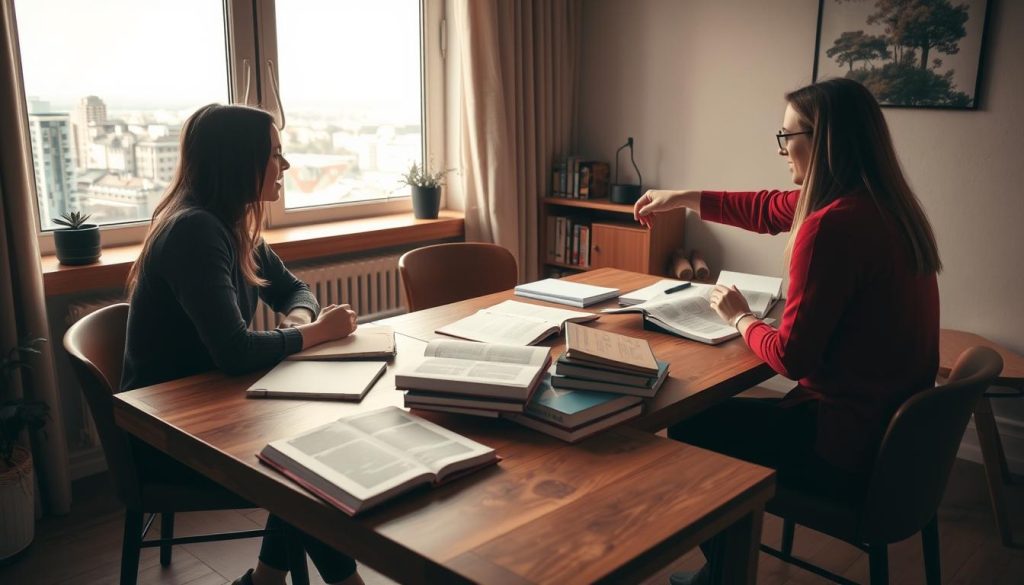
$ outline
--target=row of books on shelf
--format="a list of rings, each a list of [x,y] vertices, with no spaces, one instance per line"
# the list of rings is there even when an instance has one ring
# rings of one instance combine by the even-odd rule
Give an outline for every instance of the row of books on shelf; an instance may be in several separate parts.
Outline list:
[[[590,267],[591,255],[591,224],[578,221],[572,218],[559,216],[548,216],[546,228],[547,238],[547,258],[549,262],[553,262],[586,268]]]
[[[607,197],[610,173],[610,168],[607,162],[588,160],[578,156],[570,156],[566,160],[555,165],[552,175],[552,184],[551,193],[554,197],[578,199],[597,199]]]

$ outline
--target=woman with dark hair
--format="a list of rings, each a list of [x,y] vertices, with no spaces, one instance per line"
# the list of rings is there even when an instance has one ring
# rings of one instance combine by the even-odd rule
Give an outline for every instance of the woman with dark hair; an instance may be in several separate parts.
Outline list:
[[[269,113],[253,108],[212,104],[198,109],[183,125],[177,172],[155,212],[139,258],[127,278],[130,306],[121,390],[129,390],[216,369],[232,375],[269,368],[289,355],[307,347],[349,335],[356,327],[356,315],[347,305],[320,307],[306,285],[295,278],[261,237],[265,203],[281,197],[283,172],[290,167],[281,150],[280,136]],[[266,526],[275,530],[264,538],[257,567],[235,581],[243,585],[284,584],[288,566],[284,524],[272,515]],[[327,583],[361,584],[354,560],[309,537],[290,529],[301,541]],[[173,482],[206,482],[205,478],[138,441],[133,445],[137,463],[148,476]],[[276,331],[258,332],[249,329],[259,298],[285,317]]]
[[[790,230],[788,246],[789,280],[786,306],[777,328],[755,318],[738,289],[717,286],[709,301],[721,318],[736,327],[751,350],[780,374],[799,383],[781,399],[733,399],[668,429],[670,437],[778,469],[778,482],[855,500],[862,497],[870,469],[889,419],[901,403],[915,393],[934,385],[938,362],[939,302],[936,275],[942,268],[934,235],[920,204],[902,174],[882,112],[870,91],[850,79],[831,79],[788,93],[782,129],[777,135],[779,154],[786,157],[796,190],[747,192],[650,190],[634,206],[635,219],[649,227],[651,214],[679,207],[691,208],[704,219],[771,235]]]

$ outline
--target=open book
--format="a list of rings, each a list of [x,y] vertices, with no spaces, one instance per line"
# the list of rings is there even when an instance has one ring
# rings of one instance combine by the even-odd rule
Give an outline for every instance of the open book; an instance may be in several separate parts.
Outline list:
[[[743,295],[747,302],[750,309],[758,319],[764,319],[781,296],[782,279],[781,278],[726,271],[722,270],[716,284],[727,286],[735,286]]]
[[[599,318],[599,315],[508,300],[488,308],[479,311],[474,314],[437,329],[435,332],[468,340],[513,345],[533,345],[552,335],[557,334],[566,321],[585,322]]]
[[[636,305],[603,310],[608,313],[617,313],[638,312],[643,314],[645,326],[652,325],[657,329],[686,338],[710,344],[717,344],[738,336],[738,330],[727,323],[711,308],[709,299],[713,286],[693,283],[688,289]]]
[[[259,459],[333,505],[352,516],[420,485],[429,484],[438,485],[463,474],[497,462],[499,458],[492,449],[392,406],[343,418],[293,438],[271,442],[258,455]]]
[[[426,358],[417,365],[400,367],[396,372],[395,383],[397,389],[428,391],[513,400],[525,402],[533,393],[550,361],[548,348],[504,345],[449,340],[436,340],[428,344],[424,352]]]
[[[352,334],[343,338],[326,342],[290,355],[286,360],[333,360],[379,358],[389,358],[394,356],[396,351],[393,329],[388,326],[367,324],[358,326]]]

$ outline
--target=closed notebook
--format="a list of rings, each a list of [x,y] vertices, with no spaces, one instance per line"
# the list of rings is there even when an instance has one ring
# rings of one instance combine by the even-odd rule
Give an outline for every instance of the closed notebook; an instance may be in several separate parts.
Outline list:
[[[252,398],[282,398],[360,401],[386,370],[386,363],[382,361],[283,361],[246,390],[246,396]]]
[[[360,325],[352,334],[346,337],[320,344],[288,356],[287,360],[344,360],[348,359],[389,358],[394,356],[396,351],[395,346],[394,333],[391,327],[379,325]]]
[[[576,323],[567,323],[565,328],[566,346],[565,356],[576,362],[592,362],[605,368],[651,376],[656,376],[659,372],[658,364],[650,345],[646,340],[584,326]]]
[[[515,295],[539,300],[579,307],[584,307],[610,299],[618,297],[619,289],[592,285],[554,278],[551,278],[519,285],[515,287]]]
[[[550,382],[553,387],[564,389],[573,389],[597,392],[605,392],[617,394],[625,394],[647,398],[655,397],[668,377],[668,362],[660,362],[662,369],[658,377],[652,382],[650,386],[640,387],[588,379],[583,379],[560,375],[553,375]]]

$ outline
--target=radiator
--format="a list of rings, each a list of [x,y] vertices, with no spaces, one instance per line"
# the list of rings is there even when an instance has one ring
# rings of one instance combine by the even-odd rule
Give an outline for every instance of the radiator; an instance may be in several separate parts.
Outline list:
[[[81,426],[75,436],[68,437],[71,441],[71,447],[75,449],[89,449],[99,446],[99,436],[86,400],[79,395]],[[124,298],[107,296],[77,299],[69,304],[65,318],[65,324],[67,328],[86,316],[99,309],[114,304],[124,302]],[[121,380],[113,380],[112,384],[119,384]],[[78,387],[77,381],[72,385],[77,391]]]
[[[398,271],[398,255],[354,259],[338,262],[298,267],[292,270],[297,278],[308,284],[321,306],[332,304],[349,304],[358,314],[360,323],[383,318],[406,312],[407,304]],[[281,318],[261,301],[255,315],[251,326],[253,330],[272,330]]]

